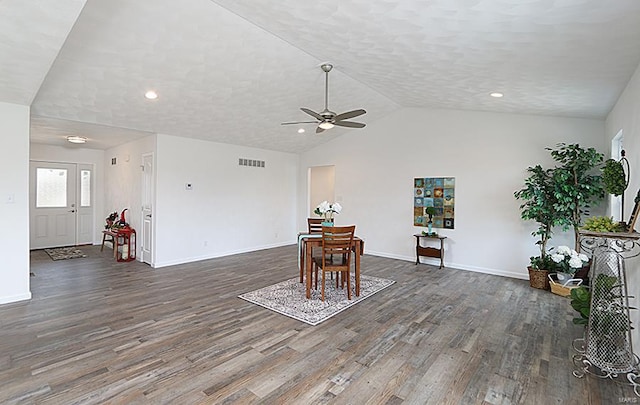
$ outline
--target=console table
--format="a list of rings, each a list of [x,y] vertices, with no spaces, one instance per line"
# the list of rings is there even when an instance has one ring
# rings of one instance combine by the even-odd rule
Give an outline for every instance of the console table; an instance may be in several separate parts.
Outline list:
[[[416,265],[420,263],[419,258],[423,257],[440,258],[440,269],[444,267],[444,242],[445,236],[432,236],[420,234],[413,234],[416,239]],[[422,239],[429,241],[439,241],[439,248],[435,247],[430,247],[422,246],[420,242]]]
[[[136,255],[136,233],[134,229],[130,228],[123,228],[119,229],[111,229],[102,231],[103,236],[101,248],[103,252],[105,242],[111,242],[113,249],[114,257],[117,261],[122,262],[131,261],[135,259]]]

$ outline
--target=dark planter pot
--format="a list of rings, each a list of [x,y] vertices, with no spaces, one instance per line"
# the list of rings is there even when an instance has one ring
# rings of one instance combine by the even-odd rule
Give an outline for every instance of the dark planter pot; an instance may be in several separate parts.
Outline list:
[[[584,280],[583,281],[582,285],[589,285],[589,274],[591,265],[591,261],[590,260],[587,264],[577,271],[576,272],[573,278],[580,279]]]

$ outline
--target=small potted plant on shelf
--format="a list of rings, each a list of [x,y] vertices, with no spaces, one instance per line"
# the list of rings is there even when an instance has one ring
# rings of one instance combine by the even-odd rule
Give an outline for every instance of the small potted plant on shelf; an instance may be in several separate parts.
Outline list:
[[[428,227],[428,231],[426,235],[427,236],[437,236],[437,234],[432,230],[433,222],[433,217],[436,213],[436,209],[432,206],[430,206],[425,208],[425,212],[428,216],[428,224],[427,222]]]

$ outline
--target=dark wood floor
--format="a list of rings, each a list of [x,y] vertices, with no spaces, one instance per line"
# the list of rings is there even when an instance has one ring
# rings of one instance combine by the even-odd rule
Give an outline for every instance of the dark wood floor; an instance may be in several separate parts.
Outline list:
[[[110,252],[100,252],[99,247],[83,247],[90,257],[52,262],[43,251],[32,251],[32,301],[0,306],[0,403],[77,404],[164,404],[229,403],[292,404],[611,404],[640,402],[629,387],[592,378],[578,379],[573,376],[571,340],[581,334],[581,328],[572,324],[573,313],[567,299],[528,287],[528,282],[500,277],[369,256],[362,258],[363,273],[393,279],[398,283],[319,325],[313,327],[239,299],[236,295],[296,276],[296,247],[291,246],[153,270],[143,263],[114,263]]]

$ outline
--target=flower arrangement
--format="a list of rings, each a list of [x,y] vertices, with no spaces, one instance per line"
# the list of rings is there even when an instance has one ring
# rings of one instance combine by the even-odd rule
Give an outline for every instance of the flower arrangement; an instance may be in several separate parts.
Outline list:
[[[331,222],[333,221],[334,213],[339,214],[342,209],[341,205],[337,202],[330,204],[325,200],[316,207],[314,211],[315,215],[324,216],[325,220]]]
[[[585,254],[579,253],[567,246],[558,246],[553,253],[549,256],[551,260],[553,268],[548,270],[553,270],[562,273],[566,273],[572,275],[576,273],[576,271],[580,269],[589,262],[589,258]]]

